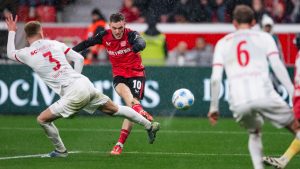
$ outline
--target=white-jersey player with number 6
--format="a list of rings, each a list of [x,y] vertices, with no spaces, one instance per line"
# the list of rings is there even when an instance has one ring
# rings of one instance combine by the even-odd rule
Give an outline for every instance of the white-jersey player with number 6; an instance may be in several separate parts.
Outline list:
[[[81,73],[83,65],[83,58],[81,55],[69,48],[64,44],[56,41],[43,39],[43,32],[40,23],[36,21],[28,22],[24,27],[26,38],[30,45],[31,46],[18,50],[15,49],[14,41],[16,32],[17,15],[14,21],[12,14],[6,20],[9,32],[7,47],[7,53],[9,58],[13,60],[18,61],[27,65],[33,69],[48,86],[58,94],[61,98],[44,111],[37,117],[37,121],[45,131],[46,134],[53,144],[56,149],[52,152],[45,156],[48,157],[66,157],[68,154],[66,149],[59,135],[58,129],[54,125],[53,121],[62,117],[68,117],[76,113],[82,109],[91,114],[98,110],[110,115],[124,117],[129,119],[144,126],[148,133],[149,141],[153,142],[155,138],[156,133],[159,129],[159,123],[155,122],[152,123],[139,114],[131,108],[124,106],[119,106],[115,104],[105,95],[96,89],[88,78],[82,75]],[[68,61],[74,61],[74,70],[71,66]]]
[[[289,106],[276,92],[269,77],[268,61],[277,76],[292,97],[293,91],[293,86],[286,69],[279,57],[278,49],[273,39],[269,34],[259,31],[251,30],[251,27],[255,24],[254,13],[250,7],[244,5],[240,5],[235,8],[233,16],[233,23],[237,30],[233,33],[227,35],[219,40],[215,48],[213,63],[213,69],[211,79],[211,103],[208,115],[210,122],[214,125],[217,121],[219,112],[218,103],[218,97],[224,68],[229,84],[229,99],[230,109],[233,113],[234,119],[249,131],[249,139],[248,146],[251,156],[253,165],[255,169],[264,169],[263,162],[262,144],[260,131],[263,124],[263,118],[268,119],[277,127],[286,127],[297,134],[297,138],[300,139],[298,126],[294,119],[292,111]]]

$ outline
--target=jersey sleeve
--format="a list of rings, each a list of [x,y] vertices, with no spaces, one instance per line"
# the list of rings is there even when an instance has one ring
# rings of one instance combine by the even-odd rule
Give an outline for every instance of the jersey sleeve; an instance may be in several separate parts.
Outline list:
[[[9,59],[23,63],[21,60],[22,56],[22,50],[16,50],[15,47],[15,36],[16,32],[14,31],[9,31],[7,45],[7,55]]]
[[[71,49],[71,48],[66,45],[63,43],[57,41],[58,45],[60,46],[62,51],[63,51],[65,55],[67,55]]]
[[[213,58],[213,67],[211,77],[211,100],[210,105],[209,112],[218,112],[219,110],[219,100],[218,96],[219,96],[220,89],[222,78],[224,67],[223,68],[224,63],[223,50],[222,52],[223,48],[222,41],[218,41],[218,42],[216,45]]]
[[[222,41],[220,41],[216,44],[213,57],[213,66],[223,66],[224,62],[223,54],[221,53],[223,53],[222,49],[223,51]]]
[[[60,44],[61,48],[65,55],[67,59],[68,60],[74,62],[74,70],[79,73],[81,73],[81,72],[83,68],[84,60],[83,56],[78,53],[63,43],[57,42]]]
[[[73,47],[73,50],[77,52],[80,52],[86,49],[91,46],[93,46],[97,44],[102,44],[102,40],[103,36],[105,36],[107,33],[107,31],[103,30],[105,31],[102,31],[98,33],[94,36],[89,38],[88,39],[81,42],[77,45]]]
[[[281,61],[277,46],[273,37],[267,34],[266,35],[264,39],[265,39],[265,44],[267,45],[266,50],[266,55],[270,64],[270,65],[276,76],[283,85],[287,90],[290,96],[294,95],[293,94],[294,88],[293,90],[293,85],[290,78],[287,70],[283,62]]]
[[[26,49],[19,49],[21,50],[16,50],[14,57],[15,57],[16,61],[20,62],[21,63],[25,64],[26,61],[25,60],[27,56],[25,50]]]
[[[266,52],[266,56],[269,57],[273,56],[274,55],[278,55],[279,57],[279,51],[275,41],[271,35],[267,34],[266,33],[264,38],[265,42],[266,46],[267,44]]]
[[[8,55],[9,59],[16,61],[20,63],[24,64],[25,60],[24,62],[24,57],[26,57],[23,53],[25,52],[21,49],[22,50],[15,50],[11,51],[10,55]]]

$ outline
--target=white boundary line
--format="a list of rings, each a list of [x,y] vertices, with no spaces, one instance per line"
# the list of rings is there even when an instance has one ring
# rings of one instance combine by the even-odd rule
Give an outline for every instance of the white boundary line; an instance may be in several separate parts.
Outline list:
[[[43,158],[41,157],[48,154],[35,154],[33,155],[24,155],[18,156],[4,157],[0,157],[0,160],[4,160],[15,159],[19,159],[32,158],[36,157]],[[71,154],[77,154],[81,152],[79,151],[72,151],[67,153]]]
[[[160,133],[179,134],[223,134],[242,135],[247,135],[247,131],[214,131],[204,130],[200,131],[184,130],[162,130],[158,132]],[[120,129],[101,129],[83,128],[58,128],[60,132],[61,131],[80,132],[120,132]],[[38,131],[43,129],[37,128],[28,128],[10,127],[0,127],[0,130],[12,130],[31,131]],[[267,134],[286,135],[291,135],[290,133],[286,132],[263,132],[263,134]],[[136,129],[131,132],[139,132],[137,133],[145,132],[145,130],[137,129]]]
[[[247,157],[250,155],[248,154],[225,154],[207,153],[182,153],[162,152],[140,152],[135,151],[131,152],[124,152],[121,154],[134,154],[153,155],[164,155],[183,156],[236,156]],[[42,158],[43,155],[47,155],[45,154],[35,154],[31,155],[26,155],[16,156],[4,157],[0,157],[0,160],[20,159],[31,158]],[[69,154],[105,154],[109,155],[109,152],[93,151],[70,151]]]
[[[249,154],[239,153],[231,153],[233,154],[225,153],[221,154],[215,153],[198,153],[180,152],[143,152],[133,151],[131,152],[124,152],[121,154],[133,154],[152,155],[158,155],[177,156],[222,156],[226,157],[230,156],[249,157],[251,156]],[[4,157],[0,157],[0,161],[3,160],[19,159],[34,158],[43,158],[42,156],[48,154],[35,154],[31,155],[26,155],[16,156]],[[109,154],[109,152],[99,151],[70,151],[69,154],[104,154],[112,156],[112,155]],[[280,155],[278,154],[276,155],[269,155],[275,157],[279,157]],[[295,158],[299,158],[297,155]]]

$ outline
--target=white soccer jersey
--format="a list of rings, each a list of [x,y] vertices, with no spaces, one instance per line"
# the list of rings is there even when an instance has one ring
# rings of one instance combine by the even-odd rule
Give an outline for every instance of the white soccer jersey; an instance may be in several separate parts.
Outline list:
[[[58,94],[62,96],[61,89],[70,85],[74,80],[83,76],[72,68],[68,61],[68,53],[71,49],[64,44],[57,41],[51,40],[45,40],[41,39],[36,41],[30,45],[30,47],[23,48],[23,49],[15,51],[14,56],[16,60],[29,66],[36,72],[47,85]]]
[[[272,83],[269,77],[269,70],[268,57],[272,57],[272,55],[278,55],[278,49],[273,38],[269,34],[262,32],[246,29],[248,30],[239,30],[226,36],[219,41],[218,42],[215,49],[213,62],[213,66],[224,66],[227,77],[228,78],[230,95],[230,103],[233,104],[245,103],[249,101],[256,100],[262,98],[266,98],[272,94],[274,90]]]

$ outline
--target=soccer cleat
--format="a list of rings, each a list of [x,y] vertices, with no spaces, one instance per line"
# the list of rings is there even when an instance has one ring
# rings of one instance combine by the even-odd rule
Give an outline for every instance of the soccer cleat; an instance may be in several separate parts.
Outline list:
[[[156,136],[156,132],[159,131],[160,127],[160,124],[158,122],[154,122],[151,124],[151,128],[147,130],[148,136],[148,140],[150,144],[154,144],[153,143],[155,140]]]
[[[113,148],[113,150],[109,153],[112,155],[120,155],[122,152],[123,148],[123,144],[119,143],[117,143]]]
[[[48,154],[42,156],[42,158],[47,158],[62,157],[67,157],[68,156],[68,152],[67,151],[61,152],[60,152],[56,150],[53,151]]]
[[[151,122],[153,121],[153,119],[152,115],[145,111],[142,111],[138,113],[140,114],[145,118]]]
[[[272,166],[277,169],[284,169],[286,165],[280,158],[268,157],[263,157],[263,160],[264,164],[271,166]]]

